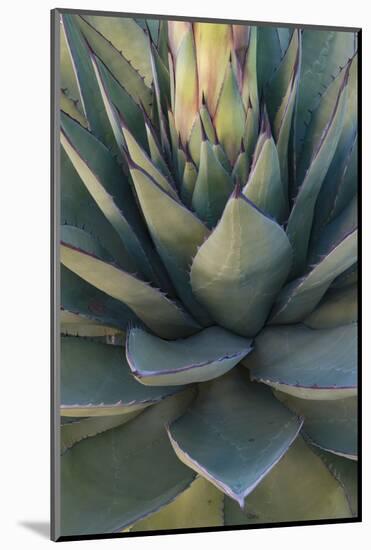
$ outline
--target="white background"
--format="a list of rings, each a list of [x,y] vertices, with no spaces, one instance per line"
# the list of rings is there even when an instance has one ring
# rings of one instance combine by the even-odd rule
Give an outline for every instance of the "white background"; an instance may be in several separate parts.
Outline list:
[[[12,2],[8,0],[1,6],[0,51],[0,136],[1,140],[0,219],[1,284],[0,303],[1,342],[0,381],[1,441],[0,464],[0,544],[7,549],[18,548],[37,549],[52,545],[48,538],[49,502],[49,52],[49,9],[56,7],[98,9],[272,21],[363,27],[364,89],[363,121],[364,151],[364,279],[364,424],[369,428],[370,409],[369,400],[370,377],[367,329],[370,325],[370,299],[367,292],[370,256],[366,249],[370,232],[370,105],[370,35],[371,19],[364,0],[269,0],[246,1],[228,0],[224,2],[189,0],[183,2],[132,0],[127,2],[115,0],[84,0],[56,3],[46,0]],[[170,549],[175,543],[179,549],[204,546],[291,549],[336,548],[336,550],[365,547],[366,535],[370,541],[370,502],[364,502],[364,524],[324,526],[202,534],[78,542],[69,543],[70,548],[126,547],[130,550],[149,549]],[[364,489],[369,497],[370,477],[370,437],[364,432]]]

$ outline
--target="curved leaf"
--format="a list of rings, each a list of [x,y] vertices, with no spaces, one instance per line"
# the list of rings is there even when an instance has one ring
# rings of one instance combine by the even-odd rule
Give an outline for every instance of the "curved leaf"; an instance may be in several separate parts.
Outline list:
[[[313,447],[316,453],[326,465],[334,477],[336,478],[343,488],[347,498],[354,517],[357,517],[358,513],[358,478],[359,466],[357,461],[350,460],[319,449],[320,448]]]
[[[72,14],[62,14],[61,16],[66,37],[72,61],[77,78],[85,115],[88,121],[90,130],[106,145],[114,148],[117,152],[116,143],[109,120],[107,116],[100,92],[98,84],[95,78],[94,70],[87,44],[77,24],[77,17]]]
[[[75,16],[76,23],[83,34],[90,47],[108,68],[118,81],[133,98],[138,104],[141,103],[149,114],[151,99],[151,90],[146,84],[144,79],[125,57],[125,52],[121,53],[108,39],[91,25],[84,16]],[[125,40],[124,36],[121,40]]]
[[[92,286],[62,265],[60,277],[61,281],[61,295],[60,300],[62,309],[67,313],[80,317],[82,323],[85,321],[94,322],[105,329],[109,327],[113,328],[114,332],[125,331],[128,325],[134,323],[137,325],[140,323],[138,318],[128,307]],[[61,321],[63,326],[63,310],[61,313]]]
[[[300,321],[312,312],[336,277],[343,272],[357,260],[357,231],[353,231],[350,235],[347,236],[332,250],[306,275],[302,278],[294,281],[285,286],[279,295],[270,318],[270,323],[275,324],[286,324]]]
[[[193,295],[189,278],[189,266],[197,250],[209,233],[206,226],[181,204],[176,201],[168,194],[144,171],[130,161],[130,171],[141,208],[149,230],[156,248],[182,301],[199,322],[206,325],[210,324],[210,319],[198,303]]]
[[[130,330],[127,336],[126,352],[127,360],[134,375],[140,383],[150,386],[186,384],[196,382],[203,382],[221,376],[231,369],[252,349],[250,340],[237,336],[218,327],[211,327],[189,338],[170,342],[157,338],[140,329],[134,328]]]
[[[308,326],[315,329],[330,328],[348,324],[357,321],[358,316],[357,289],[356,285],[350,285],[344,288],[330,290],[321,301],[318,306],[309,316],[304,319],[303,323]]]
[[[148,279],[166,289],[167,285],[162,266],[157,258],[144,229],[127,179],[106,148],[87,131],[67,117],[62,117],[62,125],[61,142],[64,149],[85,186],[107,219],[120,237],[125,247],[133,259],[138,270]]]
[[[194,259],[191,270],[191,282],[194,293],[199,302],[205,306],[215,321],[219,324],[241,335],[252,336],[260,330],[265,321],[275,297],[285,280],[290,268],[291,256],[290,244],[284,232],[278,224],[263,215],[248,199],[236,192],[229,200],[219,223],[211,235],[199,249]]]
[[[193,395],[193,391],[176,395],[145,411],[132,421],[76,444],[61,457],[61,535],[76,535],[110,533],[120,531],[172,501],[176,496],[187,488],[194,478],[193,472],[178,461],[172,450],[163,425],[175,418],[184,411]]]
[[[160,336],[168,338],[177,338],[196,333],[199,327],[196,322],[158,290],[112,264],[109,259],[105,258],[104,253],[97,245],[90,235],[78,229],[64,226],[62,232],[61,260],[64,265],[89,283],[110,296],[125,303],[151,329]]]
[[[160,387],[150,388],[138,383],[131,375],[130,369],[125,358],[125,352],[123,348],[79,338],[69,337],[61,337],[61,415],[66,416],[79,417],[117,415],[142,409],[175,393],[177,388]]]
[[[233,190],[233,180],[220,163],[215,154],[211,145],[208,140],[203,140],[201,144],[201,148],[199,169],[192,196],[192,206],[200,219],[204,221],[209,228],[213,228],[217,223],[223,211],[228,198]]]
[[[152,74],[148,50],[148,40],[146,35],[138,24],[133,19],[125,17],[96,16],[92,15],[83,15],[82,19],[91,25],[97,32],[106,37],[109,42],[113,45],[138,72],[143,78],[146,85],[150,87],[152,80]]]
[[[131,420],[140,414],[141,410],[138,410],[122,414],[94,417],[82,418],[75,421],[63,424],[60,429],[61,439],[61,452],[63,453],[77,443],[87,438],[92,437],[130,421]],[[69,417],[61,417],[65,419]]]
[[[316,200],[323,181],[335,152],[341,134],[347,102],[348,92],[349,63],[333,82],[322,97],[320,104],[313,116],[306,137],[308,144],[299,164],[297,178],[300,183],[300,187],[288,222],[287,233],[294,250],[294,262],[291,275],[296,275],[302,271],[305,265]]]
[[[294,396],[305,399],[340,399],[356,395],[357,391],[357,325],[353,324],[332,329],[313,330],[303,325],[272,327],[265,328],[256,338],[254,342],[254,351],[242,363],[249,368],[252,378]]]
[[[172,502],[156,513],[138,522],[131,527],[129,531],[136,532],[145,531],[196,528],[206,528],[223,525],[223,494],[219,491],[211,484],[201,477],[197,477],[185,491],[181,494]]]
[[[280,461],[249,496],[242,511],[238,507],[231,499],[226,498],[224,512],[226,525],[240,525],[249,524],[294,522],[312,520],[326,520],[338,518],[349,518],[352,514],[342,487],[330,473],[319,457],[305,444],[302,438],[298,437],[292,446]]]
[[[279,160],[277,150],[268,126],[262,135],[261,135],[257,149],[257,155],[252,165],[248,180],[243,190],[243,194],[267,215],[282,223],[287,213],[288,208],[287,197],[284,193],[281,180]]]
[[[294,416],[274,398],[268,388],[248,382],[241,372],[235,370],[225,376],[200,386],[198,397],[184,415],[170,425],[168,432],[175,451],[181,460],[243,506],[245,497],[255,488],[281,458],[297,436],[302,424],[301,420]]]
[[[309,438],[312,443],[323,449],[344,457],[353,459],[357,459],[357,397],[353,397],[328,401],[317,401],[305,399],[301,399],[276,391],[276,395],[282,403],[299,415],[304,418],[304,422],[303,431]]]

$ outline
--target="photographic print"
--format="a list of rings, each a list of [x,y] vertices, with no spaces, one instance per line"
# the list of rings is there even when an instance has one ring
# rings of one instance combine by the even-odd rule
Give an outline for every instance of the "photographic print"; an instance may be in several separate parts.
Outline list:
[[[52,67],[54,265],[52,451],[52,523],[54,540],[234,529],[359,520],[358,422],[357,235],[358,191],[358,114],[360,31],[355,29],[83,11],[62,9],[52,11],[53,62]]]

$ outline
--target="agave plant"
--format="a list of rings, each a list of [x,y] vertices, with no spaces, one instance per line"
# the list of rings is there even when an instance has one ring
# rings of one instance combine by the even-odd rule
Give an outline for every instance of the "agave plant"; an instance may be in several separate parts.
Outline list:
[[[357,516],[357,290],[357,54],[356,33],[327,30],[295,29],[198,22],[61,14],[61,89],[61,535],[72,535],[344,518]]]

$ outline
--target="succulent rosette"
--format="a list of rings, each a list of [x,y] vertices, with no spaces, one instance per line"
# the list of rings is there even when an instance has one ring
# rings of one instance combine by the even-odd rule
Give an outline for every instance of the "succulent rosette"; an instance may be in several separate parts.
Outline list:
[[[62,14],[61,19],[61,367],[61,534],[71,535],[282,522],[354,517],[357,513],[357,44],[354,32],[100,16]]]

